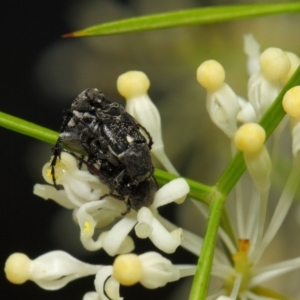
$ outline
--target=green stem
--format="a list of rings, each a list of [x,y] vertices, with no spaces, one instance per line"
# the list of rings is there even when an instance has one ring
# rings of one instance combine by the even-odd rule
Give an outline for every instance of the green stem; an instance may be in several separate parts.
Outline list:
[[[225,197],[215,190],[211,197],[211,203],[210,205],[208,222],[200,257],[199,258],[196,272],[193,283],[192,289],[190,295],[190,300],[205,300],[206,298],[208,288],[210,279],[210,275],[209,277],[214,256],[214,250],[218,234],[218,230],[225,201]]]
[[[24,120],[10,115],[2,112],[0,112],[0,126],[17,132],[34,138],[50,144],[54,145],[57,140],[58,136],[58,133],[49,129]]]

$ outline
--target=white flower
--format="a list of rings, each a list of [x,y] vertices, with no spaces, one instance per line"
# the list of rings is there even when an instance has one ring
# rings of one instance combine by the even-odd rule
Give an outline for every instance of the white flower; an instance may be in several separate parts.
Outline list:
[[[254,108],[259,118],[264,114],[276,98],[283,86],[280,80],[287,75],[291,67],[290,60],[285,52],[278,48],[267,48],[260,56],[259,62],[261,69],[256,73],[251,76],[248,83],[248,97],[250,102]]]
[[[119,288],[120,284],[119,283],[112,275],[113,271],[113,267],[111,266],[107,266],[103,268],[100,270],[102,271],[97,273],[94,281],[95,288],[100,300],[121,300],[124,299],[120,297],[119,292]]]
[[[235,144],[238,149],[243,151],[247,169],[254,183],[253,191],[246,201],[239,182],[236,186],[236,197],[235,201],[237,226],[237,246],[222,229],[218,232],[227,250],[231,253],[233,265],[228,260],[216,259],[219,252],[217,251],[213,263],[212,276],[222,279],[224,283],[222,288],[208,297],[207,299],[230,300],[255,300],[287,298],[271,290],[266,290],[263,286],[266,281],[291,271],[300,269],[300,257],[280,262],[268,266],[260,267],[260,261],[262,256],[280,228],[291,206],[295,193],[300,181],[299,137],[300,133],[299,125],[300,115],[300,87],[295,87],[286,93],[283,103],[284,108],[291,118],[291,129],[293,141],[293,165],[270,222],[266,221],[267,210],[271,183],[271,159],[265,145],[265,131],[257,124],[251,123],[241,126],[234,135]],[[250,78],[248,87],[249,103],[239,97],[241,109],[238,115],[238,120],[243,122],[255,119],[254,116],[261,117],[273,102],[282,87],[282,83],[287,81],[291,76],[292,72],[299,63],[297,56],[289,54],[277,48],[269,48],[259,56],[259,47],[253,38],[248,36],[245,42],[245,46],[248,57]],[[223,72],[219,70],[215,74],[216,82],[223,83]],[[233,114],[228,120],[226,124],[233,124],[230,128],[234,128],[235,118]],[[212,91],[220,92],[220,86],[215,86]],[[213,79],[209,78],[209,84],[204,81],[204,87],[209,86]],[[217,114],[211,116],[212,120],[220,127],[214,120]],[[279,131],[276,137],[279,141],[279,135],[283,131]],[[228,132],[223,127],[223,131],[229,136]],[[261,60],[258,68],[258,56]],[[275,147],[279,145],[274,143]],[[220,107],[226,106],[221,104]],[[197,78],[199,82],[199,74]]]
[[[88,292],[84,295],[83,300],[101,300],[101,299],[98,293],[96,292]]]
[[[173,265],[171,261],[167,259],[155,252],[149,252],[141,255],[127,254],[118,256],[115,261],[113,267],[113,275],[122,285],[132,285],[139,282],[148,289],[153,289],[164,286],[169,282],[176,281],[185,276],[193,275],[195,271],[195,266],[187,265]]]
[[[169,260],[165,258],[161,255],[155,252],[149,252],[141,255],[131,254],[125,254],[118,256],[112,266],[103,267],[97,274],[95,280],[95,287],[100,299],[103,300],[119,300],[124,299],[119,296],[119,285],[131,286],[139,282],[145,287],[149,289],[153,289],[164,286],[170,282],[179,280],[181,278],[194,275],[195,271],[195,265],[175,265]],[[90,297],[83,300],[90,300],[98,299],[94,293],[90,293]]]
[[[147,94],[150,84],[148,77],[143,72],[137,71],[129,71],[119,76],[117,83],[117,88],[120,94],[126,98],[126,111],[130,114],[149,132],[153,139],[153,143],[151,153],[160,161],[167,171],[174,174],[178,174],[178,173],[164,152],[164,145],[162,137],[161,122],[160,115],[158,110]]]
[[[225,72],[223,68],[216,60],[210,60],[206,61],[199,66],[197,70],[197,79],[199,83],[207,90],[206,107],[212,121],[230,138],[232,138],[237,128],[237,117],[240,107],[239,100],[237,96],[233,91],[225,82]]]
[[[256,186],[259,191],[263,191],[269,189],[271,182],[270,178],[272,166],[271,160],[267,150],[264,144],[266,136],[265,131],[261,126],[255,123],[247,123],[240,127],[235,134],[234,140],[236,147],[244,153],[244,157],[247,167],[247,169],[253,180]]]
[[[98,265],[92,265],[84,263],[74,258],[64,251],[52,251],[36,258],[37,259],[31,260],[23,253],[14,253],[7,259],[5,267],[6,276],[9,281],[16,284],[22,284],[26,281],[29,280],[33,281],[43,289],[52,290],[60,289],[68,283],[78,278],[96,274],[102,267]]]
[[[149,208],[143,207],[137,212],[133,210],[124,216],[123,215],[126,210],[125,202],[121,201],[109,196],[99,200],[102,195],[104,190],[107,190],[97,177],[84,170],[79,170],[75,159],[72,155],[62,152],[61,159],[55,166],[56,183],[63,186],[65,190],[56,190],[53,186],[41,185],[35,185],[34,193],[46,199],[51,198],[63,206],[72,209],[76,208],[76,217],[81,230],[80,238],[82,243],[87,250],[94,251],[103,248],[109,255],[113,256],[119,254],[131,252],[134,248],[133,240],[128,235],[135,226],[135,230],[138,237],[143,238],[148,238],[161,250],[167,253],[173,253],[181,243],[182,237],[180,228],[176,228],[170,232],[164,227],[158,219],[160,217],[158,213],[157,208],[172,202],[182,203],[189,191],[189,187],[185,180],[180,178],[172,181],[157,191],[152,204]],[[51,172],[51,164],[47,163],[43,169],[43,176],[49,183],[53,183]],[[97,230],[101,231],[95,241],[93,238]],[[107,231],[102,231],[104,227]],[[110,230],[107,226],[111,226]]]
[[[125,203],[111,198],[107,198],[82,205],[78,210],[77,215],[78,221],[81,231],[81,240],[84,246],[90,250],[96,250],[102,248],[111,256],[118,254],[132,251],[133,247],[133,243],[131,239],[128,235],[134,227],[138,237],[143,238],[148,238],[161,250],[167,253],[173,253],[181,243],[181,229],[178,228],[169,233],[161,223],[159,214],[157,208],[185,197],[189,191],[189,187],[184,179],[180,178],[172,181],[162,187],[155,195],[153,204],[149,207],[142,207],[138,212],[131,210],[126,216],[121,217],[126,209]],[[117,218],[121,218],[118,222],[111,227],[105,234],[101,233],[98,237],[96,241],[92,240],[96,228],[102,228],[114,222]]]
[[[56,163],[55,168],[56,183],[63,186],[64,190],[58,190],[53,187],[54,186],[37,184],[34,187],[34,194],[38,195],[46,200],[51,199],[66,208],[72,209],[80,207],[84,203],[98,200],[103,195],[108,194],[108,188],[103,184],[100,181],[96,176],[92,175],[89,171],[81,170],[78,167],[76,159],[68,153],[62,152],[61,155],[61,159]],[[42,174],[47,183],[53,184],[53,181],[51,173],[51,166],[52,156],[50,162],[45,164],[42,171]]]
[[[240,123],[245,123],[256,122],[258,121],[258,117],[251,103],[242,98],[238,96],[238,98],[240,106],[240,110],[237,116],[237,121]]]
[[[260,54],[260,46],[251,34],[244,36],[244,50],[248,57],[247,66],[250,77],[248,83],[248,101],[236,95],[232,89],[225,83],[225,72],[222,66],[218,62],[211,60],[202,63],[197,70],[197,80],[207,91],[207,110],[213,122],[231,139],[237,129],[236,121],[242,123],[257,122],[267,110],[276,98],[283,86],[290,78],[300,63],[298,56],[290,52],[285,52],[278,48],[268,48]]]
[[[244,35],[244,51],[246,54],[248,58],[247,63],[247,67],[248,73],[250,76],[258,72],[259,72],[260,68],[259,62],[260,50],[260,46],[251,33],[246,35]]]

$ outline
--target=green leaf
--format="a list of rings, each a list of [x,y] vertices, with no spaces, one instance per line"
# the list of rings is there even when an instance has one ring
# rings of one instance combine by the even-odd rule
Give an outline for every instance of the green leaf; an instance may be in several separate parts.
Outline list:
[[[138,17],[112,22],[97,25],[75,32],[63,35],[63,37],[78,37],[104,35],[109,35],[132,32],[149,30],[162,29],[183,26],[212,23],[236,20],[263,16],[287,13],[294,13],[300,10],[300,2],[294,3],[273,3],[244,5],[222,6],[201,8],[163,13]]]

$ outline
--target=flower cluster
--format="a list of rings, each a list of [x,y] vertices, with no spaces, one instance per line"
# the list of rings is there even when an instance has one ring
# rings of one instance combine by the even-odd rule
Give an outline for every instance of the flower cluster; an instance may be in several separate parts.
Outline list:
[[[258,123],[300,63],[299,59],[295,54],[276,48],[269,48],[260,54],[260,47],[251,35],[246,35],[245,40],[245,52],[248,58],[248,101],[236,94],[225,81],[225,72],[221,64],[213,60],[202,63],[197,70],[197,80],[207,91],[206,106],[211,119],[230,138],[233,155],[239,150],[243,153],[248,172],[253,182],[253,189],[250,199],[244,200],[241,183],[237,183],[235,192],[236,220],[236,237],[232,237],[225,229],[219,228],[219,234],[226,251],[216,247],[211,275],[223,280],[223,286],[206,299],[250,299],[287,299],[282,295],[263,286],[264,282],[282,274],[300,268],[300,257],[295,258],[264,267],[260,266],[262,256],[281,226],[288,212],[300,180],[300,87],[296,87],[287,92],[284,98],[283,106],[290,119],[292,140],[293,166],[270,221],[267,225],[266,219],[271,183],[272,165],[277,158],[276,150],[270,156],[266,143],[266,133]],[[137,211],[133,210],[125,214],[127,204],[109,195],[108,187],[86,169],[80,168],[78,159],[63,151],[55,167],[55,182],[64,188],[60,190],[54,188],[50,162],[43,167],[42,174],[48,185],[36,184],[33,193],[47,200],[51,199],[67,209],[72,209],[80,231],[80,239],[86,250],[93,251],[103,249],[108,255],[117,257],[112,266],[86,264],[61,251],[53,251],[31,260],[26,255],[19,253],[12,254],[7,260],[5,270],[8,280],[19,285],[30,279],[44,289],[52,290],[61,288],[71,281],[84,276],[95,275],[95,290],[84,295],[83,300],[121,299],[119,292],[119,285],[131,286],[139,282],[146,288],[155,289],[186,276],[195,275],[196,265],[174,265],[170,260],[155,252],[149,252],[139,255],[133,254],[135,243],[130,233],[134,231],[136,237],[140,239],[149,238],[156,248],[167,254],[174,253],[179,246],[198,256],[202,246],[202,238],[173,224],[160,215],[158,208],[173,202],[182,205],[190,189],[185,179],[179,178],[172,180],[157,191],[151,206],[142,208]],[[159,112],[147,94],[150,83],[144,72],[130,71],[120,76],[117,81],[117,90],[127,99],[126,110],[135,117],[138,122],[149,131],[154,141],[151,152],[170,173],[178,174],[165,153],[161,130],[161,122]],[[283,121],[274,134],[273,147],[277,147],[279,138],[287,122]],[[198,202],[191,200],[201,213],[208,214]]]
[[[257,123],[274,101],[285,84],[300,64],[300,60],[295,54],[276,48],[269,48],[260,54],[259,46],[252,35],[246,35],[245,40],[245,52],[248,57],[248,72],[250,76],[248,83],[248,101],[235,94],[229,85],[225,83],[225,72],[223,68],[218,62],[212,60],[202,63],[197,71],[197,80],[207,91],[206,103],[208,112],[212,120],[232,141],[233,154],[238,150],[242,151],[248,172],[253,182],[253,189],[250,199],[243,196],[241,182],[236,183],[235,191],[236,197],[235,201],[237,222],[236,226],[237,240],[233,242],[223,231],[220,236],[232,256],[229,264],[214,264],[212,275],[221,278],[225,281],[222,289],[212,295],[207,299],[287,299],[286,297],[263,286],[264,282],[283,274],[300,268],[300,261],[299,257],[264,267],[260,267],[261,258],[281,226],[291,206],[294,195],[299,184],[300,176],[298,148],[299,135],[296,128],[299,121],[300,97],[299,87],[295,87],[286,93],[283,102],[283,106],[291,121],[293,165],[270,222],[266,225],[266,219],[271,183],[272,166],[278,158],[276,150],[283,130],[287,123],[285,119],[280,123],[273,136],[273,150],[271,156],[265,143],[266,134],[263,128]]]

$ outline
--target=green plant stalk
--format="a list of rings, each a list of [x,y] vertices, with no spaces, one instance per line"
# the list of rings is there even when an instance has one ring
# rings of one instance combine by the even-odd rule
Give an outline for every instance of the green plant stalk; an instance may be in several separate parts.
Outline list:
[[[2,112],[0,112],[0,126],[1,126],[10,130],[15,131],[21,134],[26,135],[31,137],[53,145],[56,143],[58,137],[58,133],[54,131],[38,125],[19,118],[10,115]]]
[[[237,20],[255,17],[295,12],[300,11],[300,2],[296,2],[294,3],[279,3],[257,4],[243,5],[221,6],[200,8],[185,10],[149,15],[116,21],[93,26],[71,33],[63,35],[63,37],[81,37],[88,36],[109,35],[141,31],[150,30],[163,29],[190,25],[214,23],[228,21]]]
[[[210,272],[214,255],[214,250],[216,243],[218,235],[218,230],[225,201],[226,198],[215,189],[211,196],[211,201],[209,211],[209,215],[207,227],[205,237],[202,248],[200,257],[199,258],[195,275],[189,299],[192,300],[205,300],[207,294],[210,278]]]
[[[235,185],[237,181],[242,175],[246,168],[242,153],[238,152],[229,164],[212,190],[209,214],[207,225],[206,232],[197,266],[197,268],[190,295],[190,300],[205,300],[207,295],[211,271],[218,232],[218,230],[225,201],[229,193]],[[282,100],[286,92],[291,88],[297,85],[300,85],[300,67],[298,67],[294,74],[287,84],[284,87],[272,105],[261,119],[259,123],[265,128],[267,137],[268,138],[285,115],[282,105]]]

